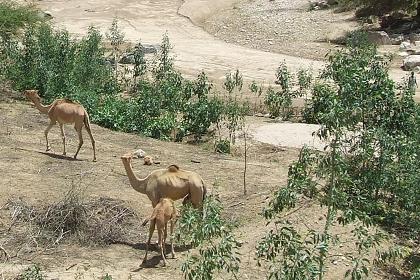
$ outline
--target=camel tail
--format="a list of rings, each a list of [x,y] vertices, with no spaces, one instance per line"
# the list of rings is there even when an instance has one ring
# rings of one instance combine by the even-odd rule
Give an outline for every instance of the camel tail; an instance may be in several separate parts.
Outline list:
[[[207,194],[207,189],[205,185],[203,180],[202,179],[203,189],[203,204]]]
[[[156,214],[153,212],[151,217],[149,218],[147,218],[143,221],[142,226],[144,226],[150,221],[152,221],[156,219]]]
[[[90,120],[87,112],[85,112],[83,121],[86,128],[86,129],[90,131]]]

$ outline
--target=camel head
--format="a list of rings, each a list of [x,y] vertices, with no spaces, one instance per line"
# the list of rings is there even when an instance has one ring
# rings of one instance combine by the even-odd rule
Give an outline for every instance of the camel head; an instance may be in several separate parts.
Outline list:
[[[41,99],[39,95],[38,94],[38,90],[30,89],[32,90],[25,90],[24,92],[25,96],[29,99],[34,103],[40,103]]]
[[[121,158],[123,161],[127,161],[130,162],[133,157],[133,154],[131,153],[127,153],[123,155],[122,154]]]
[[[153,163],[153,158],[150,156],[145,156],[144,159],[144,165],[152,165]]]

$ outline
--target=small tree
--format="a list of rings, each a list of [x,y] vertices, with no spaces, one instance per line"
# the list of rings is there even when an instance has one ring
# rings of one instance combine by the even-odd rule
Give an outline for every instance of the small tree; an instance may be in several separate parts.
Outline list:
[[[125,36],[121,29],[119,28],[118,23],[118,19],[114,18],[108,33],[106,35],[107,39],[109,40],[112,47],[112,54],[114,59],[115,65],[115,72],[114,76],[116,81],[118,80],[118,59],[121,52],[120,48],[124,41]]]
[[[222,206],[219,200],[215,196],[211,195],[205,199],[202,213],[198,210],[192,208],[191,205],[184,206],[181,212],[181,217],[178,221],[177,234],[178,239],[185,244],[189,244],[196,249],[188,255],[187,259],[182,265],[181,269],[184,274],[184,278],[190,280],[213,280],[218,273],[231,273],[236,279],[236,275],[239,270],[239,256],[238,249],[241,245],[235,238],[232,233],[233,227],[229,221],[225,221],[222,217]]]
[[[384,238],[383,233],[374,231],[370,226],[381,219],[405,219],[407,212],[415,213],[415,208],[411,208],[412,202],[406,195],[417,196],[413,181],[420,183],[418,174],[402,162],[419,157],[413,149],[420,150],[418,135],[413,138],[412,130],[417,132],[419,126],[418,107],[412,103],[412,97],[397,99],[397,89],[387,73],[386,61],[377,57],[376,48],[370,45],[351,45],[347,49],[340,51],[329,57],[329,63],[321,77],[325,80],[317,87],[318,93],[314,98],[322,97],[323,105],[316,113],[317,120],[323,125],[316,135],[328,143],[323,153],[302,148],[298,161],[289,167],[288,181],[286,187],[279,189],[264,212],[264,216],[276,226],[260,243],[257,248],[257,255],[270,263],[270,279],[324,279],[331,247],[339,240],[339,236],[332,234],[332,228],[336,225],[354,224],[353,234],[356,240],[356,251],[347,255],[353,262],[353,267],[345,274],[352,279],[363,279],[368,276],[369,260],[364,256]],[[296,230],[278,215],[284,211],[295,207],[298,199],[303,196],[326,208],[326,219],[321,230],[310,229],[302,233]],[[402,207],[400,214],[383,212],[389,202],[393,208]],[[407,220],[410,230],[418,231],[418,219],[414,218],[413,223]],[[398,141],[406,145],[393,146]],[[399,204],[394,202],[402,200],[406,202]],[[410,162],[417,167],[418,163]],[[403,171],[399,168],[409,168]]]

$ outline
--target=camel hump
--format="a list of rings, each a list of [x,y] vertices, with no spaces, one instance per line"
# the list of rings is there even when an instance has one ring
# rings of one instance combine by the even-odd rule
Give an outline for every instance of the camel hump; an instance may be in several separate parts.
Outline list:
[[[176,165],[172,164],[174,165],[170,165],[168,168],[168,171],[171,172],[176,172],[180,170],[180,168]]]
[[[64,98],[63,101],[66,103],[77,103],[72,100],[68,98]]]

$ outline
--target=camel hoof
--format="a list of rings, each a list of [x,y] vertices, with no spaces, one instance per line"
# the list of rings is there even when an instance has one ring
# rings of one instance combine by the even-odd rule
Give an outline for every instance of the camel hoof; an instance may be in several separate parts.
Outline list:
[[[98,160],[95,158],[94,157],[93,162],[96,162]]]
[[[64,153],[61,155],[66,156],[66,152],[62,152]]]
[[[74,155],[73,158],[76,159],[77,155]]]

